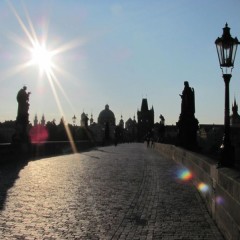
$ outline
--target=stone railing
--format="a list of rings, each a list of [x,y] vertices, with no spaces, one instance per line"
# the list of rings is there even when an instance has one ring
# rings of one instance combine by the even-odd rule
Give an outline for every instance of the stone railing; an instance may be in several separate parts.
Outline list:
[[[9,143],[5,143],[0,144],[0,163],[16,161],[19,161],[23,159],[32,159],[44,157],[60,155],[73,153],[72,146],[71,148],[71,143],[68,141],[49,141],[39,144],[32,144],[28,146],[25,150],[20,147],[17,147]],[[96,145],[89,141],[76,141],[74,142],[77,152],[79,152],[89,150],[95,146]]]
[[[155,149],[164,156],[173,160],[187,168],[193,174],[193,183],[199,190],[199,184],[205,185],[205,191],[199,191],[212,217],[216,222],[220,230],[227,240],[240,240],[240,171],[227,168],[217,168],[216,162],[204,156],[183,149],[172,145],[155,143]]]

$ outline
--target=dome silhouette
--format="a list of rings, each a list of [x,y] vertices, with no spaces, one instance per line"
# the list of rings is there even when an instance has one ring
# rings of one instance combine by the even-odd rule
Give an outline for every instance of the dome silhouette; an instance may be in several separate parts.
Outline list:
[[[115,125],[115,116],[113,112],[109,109],[109,105],[107,105],[109,104],[105,105],[105,109],[101,111],[98,117],[98,123],[102,125],[105,125],[107,123],[110,125]]]

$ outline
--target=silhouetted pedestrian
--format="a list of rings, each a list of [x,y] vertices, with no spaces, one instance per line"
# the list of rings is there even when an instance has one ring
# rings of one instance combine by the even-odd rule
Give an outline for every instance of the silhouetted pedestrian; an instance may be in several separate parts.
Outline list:
[[[149,147],[150,143],[150,137],[147,137],[147,147]]]

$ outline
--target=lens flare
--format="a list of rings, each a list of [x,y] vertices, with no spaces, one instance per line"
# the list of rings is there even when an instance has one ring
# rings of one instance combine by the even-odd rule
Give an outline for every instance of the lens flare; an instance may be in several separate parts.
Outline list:
[[[47,128],[41,125],[37,125],[33,127],[32,127],[29,132],[29,134],[30,140],[32,144],[41,144],[45,142],[46,142],[46,139],[47,141],[49,135],[48,132]]]
[[[219,205],[223,205],[224,204],[224,200],[221,196],[217,196],[216,199],[216,203]]]
[[[200,182],[202,183],[199,183],[197,187],[199,191],[203,192],[204,193],[208,191],[209,189],[208,185],[205,185],[207,184]]]
[[[193,178],[193,174],[187,169],[181,169],[177,174],[178,179],[182,180],[183,181],[188,181],[192,179]]]

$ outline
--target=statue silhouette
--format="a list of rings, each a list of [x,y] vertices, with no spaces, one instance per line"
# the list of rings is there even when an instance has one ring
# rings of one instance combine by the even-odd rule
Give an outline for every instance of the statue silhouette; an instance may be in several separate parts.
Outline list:
[[[26,91],[27,87],[25,86],[21,89],[20,89],[17,95],[18,106],[17,121],[19,123],[24,124],[28,124],[29,122],[28,118],[29,116],[28,112],[29,108],[29,98],[30,92],[27,93]]]
[[[194,89],[189,87],[189,84],[186,80],[184,83],[184,90],[182,91],[182,95],[180,95],[182,99],[181,108],[181,113],[179,119],[177,123],[178,131],[178,144],[183,147],[191,150],[195,150],[197,147],[197,140],[198,120],[194,117],[195,111],[195,94]]]
[[[14,146],[22,152],[28,152],[29,137],[28,134],[27,129],[29,122],[29,112],[28,114],[29,106],[29,98],[30,92],[26,92],[27,88],[25,85],[23,88],[18,91],[17,96],[18,108],[16,122],[16,130],[12,138],[12,142]]]
[[[195,113],[195,102],[194,89],[189,87],[189,84],[186,80],[184,83],[184,87],[185,86],[181,96],[182,100],[181,109],[181,114],[184,115],[194,115]]]
[[[158,131],[158,142],[164,142],[165,132],[165,119],[163,115],[161,115],[159,116],[160,120]]]

